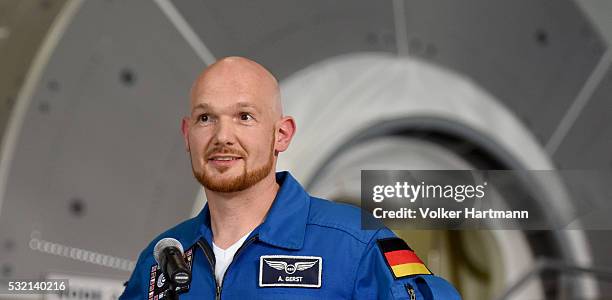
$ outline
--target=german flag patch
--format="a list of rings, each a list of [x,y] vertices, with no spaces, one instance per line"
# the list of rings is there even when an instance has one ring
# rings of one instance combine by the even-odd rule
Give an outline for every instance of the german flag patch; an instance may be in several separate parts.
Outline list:
[[[389,268],[395,279],[413,275],[427,275],[432,274],[431,272],[405,242],[399,238],[387,238],[378,240],[376,241],[382,253]]]

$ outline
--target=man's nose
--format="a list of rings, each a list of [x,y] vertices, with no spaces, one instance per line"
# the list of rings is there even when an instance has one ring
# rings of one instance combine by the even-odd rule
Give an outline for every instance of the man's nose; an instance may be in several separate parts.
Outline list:
[[[234,145],[234,137],[233,126],[232,121],[221,118],[216,124],[214,140],[215,145]]]

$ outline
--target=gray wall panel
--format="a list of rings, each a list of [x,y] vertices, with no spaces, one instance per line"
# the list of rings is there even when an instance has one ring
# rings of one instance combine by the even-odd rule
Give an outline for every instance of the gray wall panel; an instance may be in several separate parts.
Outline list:
[[[472,77],[478,84],[488,90],[522,118],[540,140],[545,143],[583,84],[604,50],[604,44],[587,19],[572,1],[562,0],[530,1],[475,0],[463,1],[444,0],[440,1],[407,1],[406,16],[409,45],[412,53]]]
[[[272,0],[252,2],[236,1],[180,1],[172,1],[177,8],[216,57],[239,55],[250,57],[263,64],[281,79],[298,70],[323,59],[341,54],[364,51],[377,51],[396,52],[393,13],[391,0],[378,1],[352,0],[335,1],[319,0],[313,1],[285,0]]]
[[[135,260],[140,250],[157,234],[189,216],[199,184],[193,179],[180,132],[180,119],[188,110],[190,84],[203,65],[154,3],[149,1],[85,1],[51,58],[26,115],[12,166],[0,222],[0,239],[14,240],[16,248],[0,258],[0,263],[16,263],[11,275],[32,278],[42,270],[64,270],[115,274],[125,277],[125,273],[32,251],[28,247],[31,229],[41,230],[43,239],[71,246]],[[75,216],[69,211],[73,199],[81,199],[85,208],[83,216]],[[131,73],[132,81],[124,82],[127,73]]]
[[[612,168],[612,127],[610,123],[612,116],[612,68],[610,68],[590,99],[583,109],[564,139],[554,157],[562,168],[577,169],[608,169]]]

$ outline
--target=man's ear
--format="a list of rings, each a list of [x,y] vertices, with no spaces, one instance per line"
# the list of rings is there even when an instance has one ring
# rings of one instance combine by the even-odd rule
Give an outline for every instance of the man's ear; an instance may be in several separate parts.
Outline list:
[[[282,152],[287,150],[292,139],[296,131],[296,127],[295,120],[290,116],[283,116],[279,121],[279,125],[277,131],[277,135],[275,143],[275,154]]]
[[[189,132],[189,117],[184,117],[182,120],[181,124],[181,128],[182,134],[184,139],[186,152],[190,152],[189,142],[188,138]]]

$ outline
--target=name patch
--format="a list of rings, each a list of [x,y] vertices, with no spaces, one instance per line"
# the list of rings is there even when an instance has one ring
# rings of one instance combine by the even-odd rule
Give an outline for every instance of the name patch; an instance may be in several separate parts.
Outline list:
[[[314,256],[297,256],[275,255],[265,255],[260,257],[259,284],[260,287],[299,287],[320,288],[322,275],[322,258]]]

